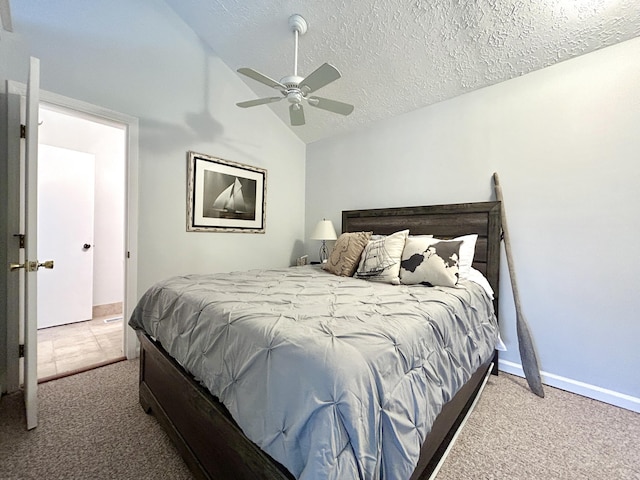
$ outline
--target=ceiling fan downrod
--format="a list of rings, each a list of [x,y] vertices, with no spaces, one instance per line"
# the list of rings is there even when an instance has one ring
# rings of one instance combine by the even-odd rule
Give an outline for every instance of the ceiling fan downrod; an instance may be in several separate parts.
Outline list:
[[[301,15],[297,14],[292,14],[289,19],[289,27],[293,30],[294,34],[294,63],[293,76],[297,77],[298,57],[298,47],[299,35],[304,35],[308,29],[308,25],[305,19]]]
[[[293,87],[297,87],[304,78],[298,76],[298,53],[299,35],[304,35],[308,29],[308,25],[305,19],[300,14],[292,14],[289,19],[289,25],[294,34],[294,62],[293,75],[283,77],[279,82],[290,88]]]

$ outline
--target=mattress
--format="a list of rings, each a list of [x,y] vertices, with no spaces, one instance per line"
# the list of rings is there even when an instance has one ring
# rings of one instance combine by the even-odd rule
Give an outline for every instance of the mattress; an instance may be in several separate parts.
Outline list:
[[[499,334],[490,296],[478,283],[462,280],[457,287],[398,286],[333,275],[313,266],[281,269],[172,277],[153,286],[142,296],[128,324],[142,330],[161,343],[164,349],[225,405],[246,436],[300,479],[406,479],[411,475],[418,459],[421,446],[437,414],[479,367],[492,357]]]

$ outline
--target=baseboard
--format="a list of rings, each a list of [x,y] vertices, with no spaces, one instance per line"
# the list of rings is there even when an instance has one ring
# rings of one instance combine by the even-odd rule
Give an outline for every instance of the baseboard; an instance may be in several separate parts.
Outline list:
[[[122,315],[123,309],[123,302],[116,302],[114,303],[98,305],[94,305],[92,311],[92,318],[96,318],[105,316],[116,315]]]
[[[640,413],[640,398],[635,397],[560,376],[542,371],[540,373],[543,384],[558,388],[625,409]],[[499,359],[499,370],[518,376],[524,377],[524,372],[521,364]]]

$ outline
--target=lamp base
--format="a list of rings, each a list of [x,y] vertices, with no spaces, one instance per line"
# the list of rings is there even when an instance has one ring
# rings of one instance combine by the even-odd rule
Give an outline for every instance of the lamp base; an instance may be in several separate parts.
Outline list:
[[[322,263],[323,264],[327,262],[329,254],[328,251],[325,240],[322,241],[322,247],[321,245],[319,253],[320,263]]]

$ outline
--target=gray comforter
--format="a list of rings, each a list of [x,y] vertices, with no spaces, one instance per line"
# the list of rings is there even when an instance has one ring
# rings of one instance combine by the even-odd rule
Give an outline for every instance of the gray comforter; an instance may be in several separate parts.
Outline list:
[[[473,282],[462,282],[458,288],[390,285],[331,275],[313,266],[286,269],[175,277],[157,284],[145,292],[128,323],[134,328],[144,330],[162,344],[166,351],[190,372],[224,404],[247,436],[300,479],[408,479],[415,467],[421,445],[439,411],[480,365],[492,357],[498,333],[491,301],[483,289]]]

